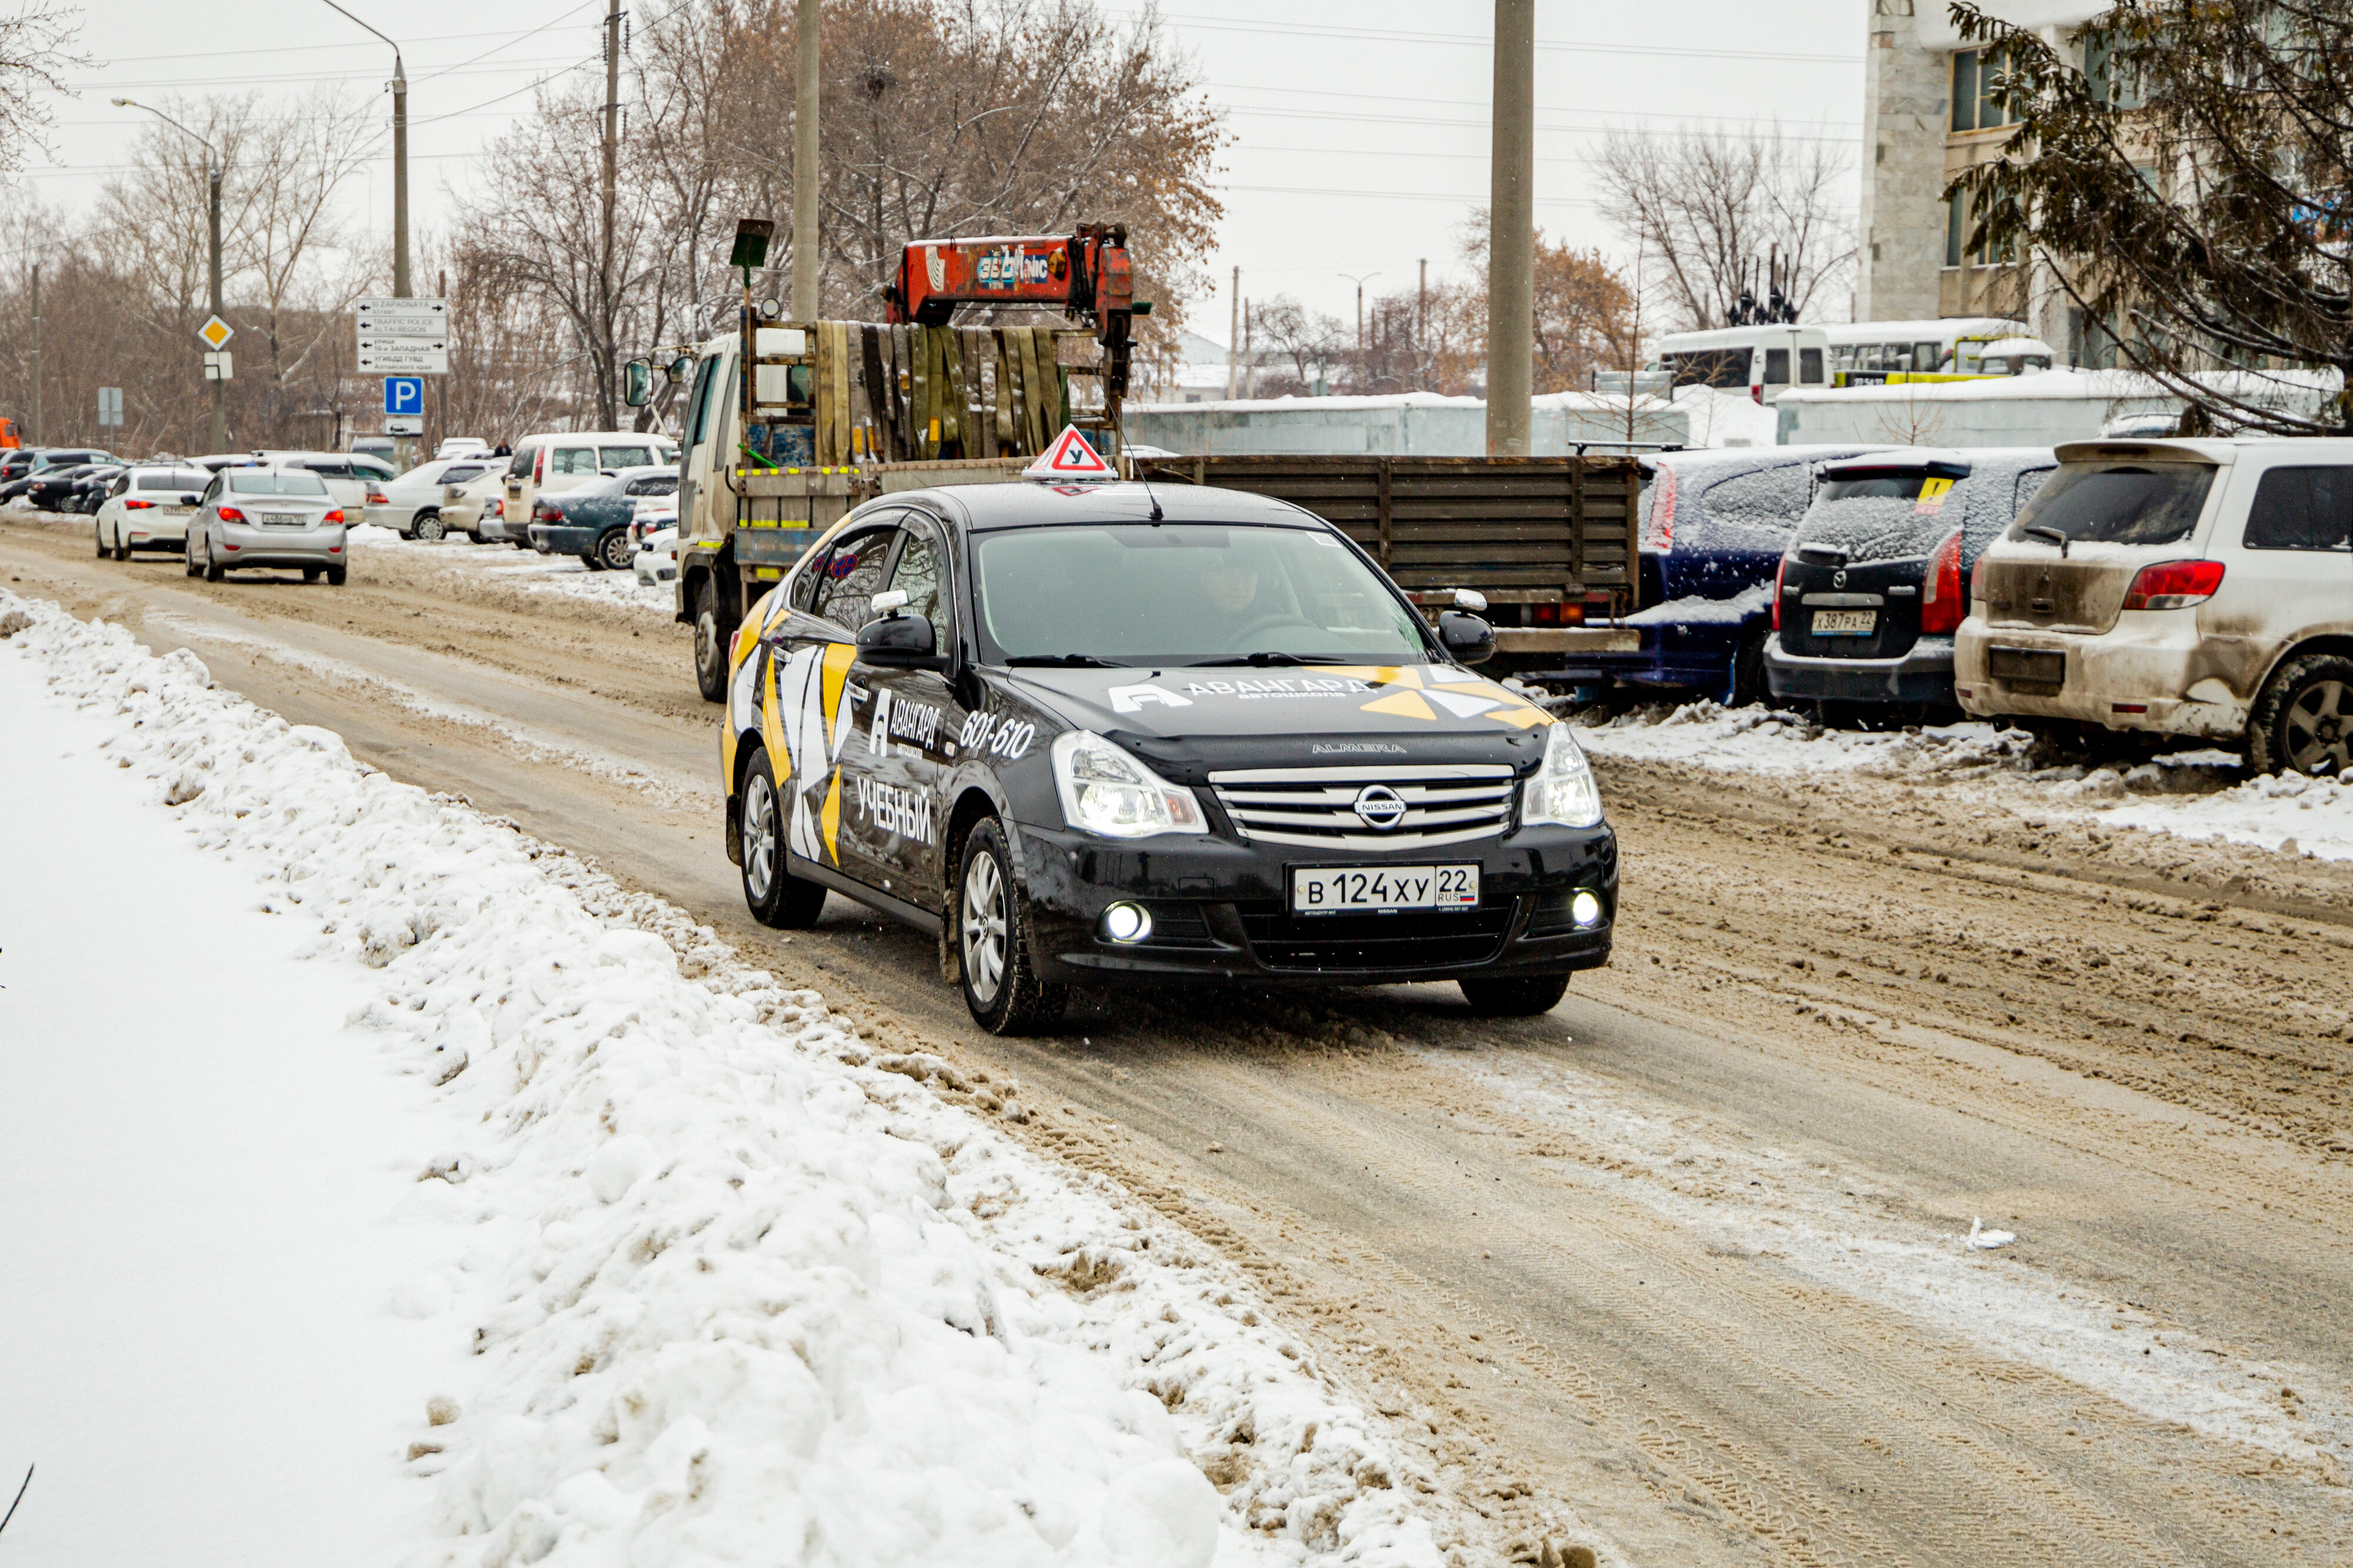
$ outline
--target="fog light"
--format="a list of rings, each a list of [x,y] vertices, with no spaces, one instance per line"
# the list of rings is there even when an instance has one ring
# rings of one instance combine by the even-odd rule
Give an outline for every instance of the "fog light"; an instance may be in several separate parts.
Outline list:
[[[1604,913],[1602,902],[1596,894],[1589,890],[1579,890],[1572,899],[1571,912],[1574,922],[1578,928],[1591,928],[1600,923]]]
[[[1105,911],[1103,920],[1104,932],[1113,942],[1133,943],[1145,940],[1150,934],[1152,922],[1149,913],[1143,906],[1129,901],[1112,904]]]

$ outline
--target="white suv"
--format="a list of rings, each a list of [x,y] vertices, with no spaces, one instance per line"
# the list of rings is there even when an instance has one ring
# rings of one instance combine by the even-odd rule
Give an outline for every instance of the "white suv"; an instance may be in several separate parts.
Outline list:
[[[1955,639],[1955,694],[1971,714],[2044,717],[2243,743],[2254,770],[2353,775],[2353,439],[2106,440],[2059,446],[2060,467],[2008,531],[1980,556],[1971,580],[1971,611]]]

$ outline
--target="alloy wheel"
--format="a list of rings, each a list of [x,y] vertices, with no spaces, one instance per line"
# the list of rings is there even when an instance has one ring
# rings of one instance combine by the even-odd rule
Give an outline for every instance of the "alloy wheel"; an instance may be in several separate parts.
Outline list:
[[[2346,711],[2347,683],[2327,679],[2316,681],[2297,693],[2287,712],[2285,723],[2289,765],[2306,775],[2333,774],[2343,777],[2353,771],[2353,714]]]
[[[961,921],[964,966],[973,995],[984,1006],[993,1002],[1002,983],[1005,969],[1008,926],[1004,880],[995,855],[976,854],[965,874]]]
[[[755,771],[747,782],[743,813],[741,850],[745,881],[754,900],[764,904],[774,889],[776,867],[777,827],[776,797],[767,779]]]

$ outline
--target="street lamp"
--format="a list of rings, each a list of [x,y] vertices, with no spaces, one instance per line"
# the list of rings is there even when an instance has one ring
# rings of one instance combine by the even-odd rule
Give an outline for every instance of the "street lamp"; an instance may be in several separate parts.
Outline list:
[[[394,101],[393,129],[394,149],[394,298],[410,299],[409,240],[407,187],[406,100],[407,86],[400,45],[333,0],[324,0],[327,5],[395,49],[395,73],[391,84]],[[395,437],[396,467],[406,471],[411,455],[408,436]]]
[[[210,314],[219,318],[223,308],[221,199],[225,159],[217,148],[206,139],[159,110],[125,98],[111,100],[114,107],[140,109],[153,115],[195,140],[212,155],[207,171],[208,196]],[[218,452],[226,449],[225,383],[216,377],[210,382],[212,410],[211,451]]]

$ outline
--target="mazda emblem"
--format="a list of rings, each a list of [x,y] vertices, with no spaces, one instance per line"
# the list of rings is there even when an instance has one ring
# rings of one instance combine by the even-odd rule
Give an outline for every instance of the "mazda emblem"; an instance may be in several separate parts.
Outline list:
[[[1396,791],[1384,784],[1370,784],[1360,791],[1354,803],[1354,811],[1367,826],[1383,831],[1394,828],[1402,822],[1409,809],[1406,802]]]
[[[1842,568],[1835,571],[1832,581],[1834,587],[1843,588],[1846,584],[1848,578],[1848,573]]]

